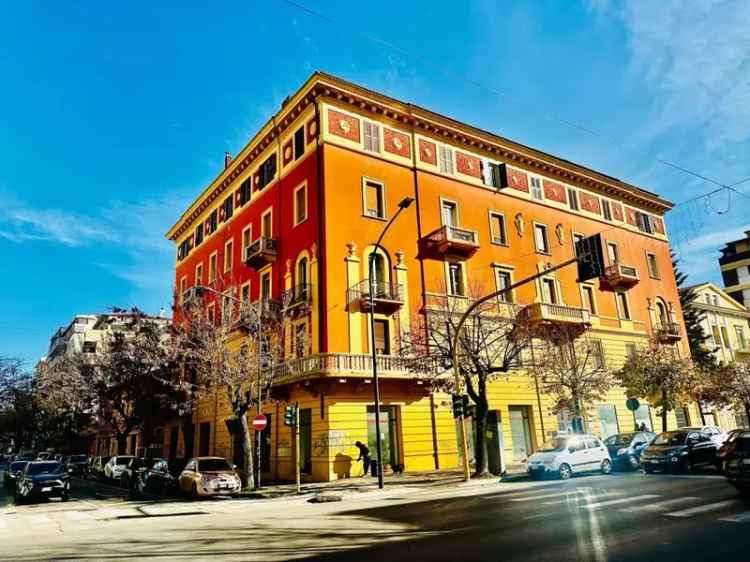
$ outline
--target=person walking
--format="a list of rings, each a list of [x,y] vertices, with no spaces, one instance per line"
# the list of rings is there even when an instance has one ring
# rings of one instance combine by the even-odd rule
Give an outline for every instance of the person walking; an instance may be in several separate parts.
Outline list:
[[[368,447],[359,441],[355,441],[355,445],[359,450],[359,457],[356,462],[363,461],[363,476],[367,476],[371,462],[370,451]]]

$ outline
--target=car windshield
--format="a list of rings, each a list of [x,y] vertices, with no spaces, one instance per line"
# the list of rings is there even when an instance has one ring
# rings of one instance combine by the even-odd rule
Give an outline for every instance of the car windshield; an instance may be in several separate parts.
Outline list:
[[[566,446],[567,440],[564,438],[555,438],[550,440],[549,440],[542,445],[541,452],[559,452],[564,450]]]
[[[70,457],[69,462],[86,462],[87,458],[85,455],[74,455]]]
[[[215,471],[220,471],[233,470],[229,464],[226,460],[222,459],[206,459],[198,461],[198,472]]]
[[[116,460],[116,464],[119,465],[127,465],[132,459],[132,457],[117,457]]]
[[[62,472],[62,467],[56,462],[41,462],[37,463],[33,463],[28,466],[27,473],[29,475],[54,474]]]
[[[681,445],[685,444],[689,432],[677,431],[671,432],[666,432],[659,434],[653,442],[654,445]]]
[[[605,445],[610,446],[614,446],[625,447],[629,446],[633,439],[634,435],[633,433],[625,433],[621,434],[613,435],[609,437],[604,441]]]

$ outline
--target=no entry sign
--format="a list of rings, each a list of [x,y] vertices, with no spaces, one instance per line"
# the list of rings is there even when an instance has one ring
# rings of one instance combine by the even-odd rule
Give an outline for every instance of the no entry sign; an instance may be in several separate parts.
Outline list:
[[[261,431],[266,428],[267,424],[267,420],[266,416],[262,415],[258,415],[253,418],[252,422],[253,428],[257,431]]]

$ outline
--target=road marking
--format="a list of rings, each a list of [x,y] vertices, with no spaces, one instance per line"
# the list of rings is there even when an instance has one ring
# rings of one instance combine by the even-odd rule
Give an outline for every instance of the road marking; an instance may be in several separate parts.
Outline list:
[[[601,533],[597,512],[594,510],[589,510],[589,528],[591,536],[591,543],[593,548],[594,558],[597,562],[605,562],[607,559],[607,548]],[[587,490],[584,494],[585,501],[589,503],[591,499],[597,497]]]
[[[695,507],[673,512],[667,513],[664,515],[672,517],[689,517],[696,514],[717,510],[730,505],[736,504],[739,501],[736,499],[731,499]]]
[[[592,498],[603,497],[607,497],[623,495],[623,492],[617,491],[603,491]],[[571,498],[577,496],[569,496],[565,498],[553,501],[543,502],[543,505],[556,505],[566,503],[568,503]],[[588,498],[591,492],[586,490],[582,490],[581,493],[585,495]]]
[[[611,500],[599,502],[584,504],[582,507],[589,509],[595,509],[601,507],[606,507],[612,505],[651,499],[660,497],[659,495],[651,494],[642,495]]]
[[[750,520],[750,511],[747,511],[731,516],[718,519],[721,521],[730,522],[742,522]]]
[[[82,520],[91,519],[91,515],[89,513],[78,511],[66,511],[64,513],[67,518],[71,520],[78,521]]]
[[[44,515],[33,515],[28,517],[29,522],[34,525],[39,525],[44,524],[51,523],[51,519],[48,517]]]
[[[585,491],[590,489],[588,488],[575,488],[577,489],[570,490],[560,489],[553,493],[542,494],[522,497],[523,498],[510,498],[510,501],[517,502],[521,502],[532,501],[540,499],[555,497],[560,497],[561,493],[572,492],[580,492]]]
[[[0,520],[0,529],[3,529],[7,527],[7,522],[1,519]]]
[[[623,508],[619,511],[628,512],[657,512],[666,511],[675,505],[701,499],[697,497],[682,497],[653,504]]]

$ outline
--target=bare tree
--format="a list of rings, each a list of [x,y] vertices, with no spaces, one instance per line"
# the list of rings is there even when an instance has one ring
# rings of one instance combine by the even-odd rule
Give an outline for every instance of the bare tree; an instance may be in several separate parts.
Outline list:
[[[700,395],[718,406],[737,408],[742,408],[750,421],[750,359],[739,362],[734,362],[718,366],[704,371],[702,382]]]
[[[38,423],[38,417],[33,401],[33,376],[25,369],[22,361],[18,359],[0,356],[0,434],[12,434],[17,448],[23,445],[31,445],[35,437]]]
[[[573,426],[576,432],[583,432],[583,417],[584,405],[600,400],[615,383],[613,374],[607,369],[601,353],[600,342],[592,340],[579,330],[562,326],[545,328],[544,337],[534,341],[534,361],[528,373],[536,379],[542,393],[551,395],[555,401],[554,413],[566,411],[573,413]]]
[[[491,301],[479,305],[470,313],[462,328],[459,338],[458,359],[460,383],[476,406],[475,459],[475,477],[489,474],[485,452],[485,437],[489,407],[487,393],[489,382],[520,367],[522,356],[529,348],[531,340],[527,322],[517,313],[521,308],[513,304]],[[415,374],[426,378],[434,385],[458,394],[462,388],[457,388],[453,376],[454,338],[460,319],[465,311],[484,294],[479,286],[473,286],[468,297],[455,297],[444,294],[430,296],[423,313],[417,316],[412,324],[412,332],[403,335],[402,354],[411,358],[410,365]]]

